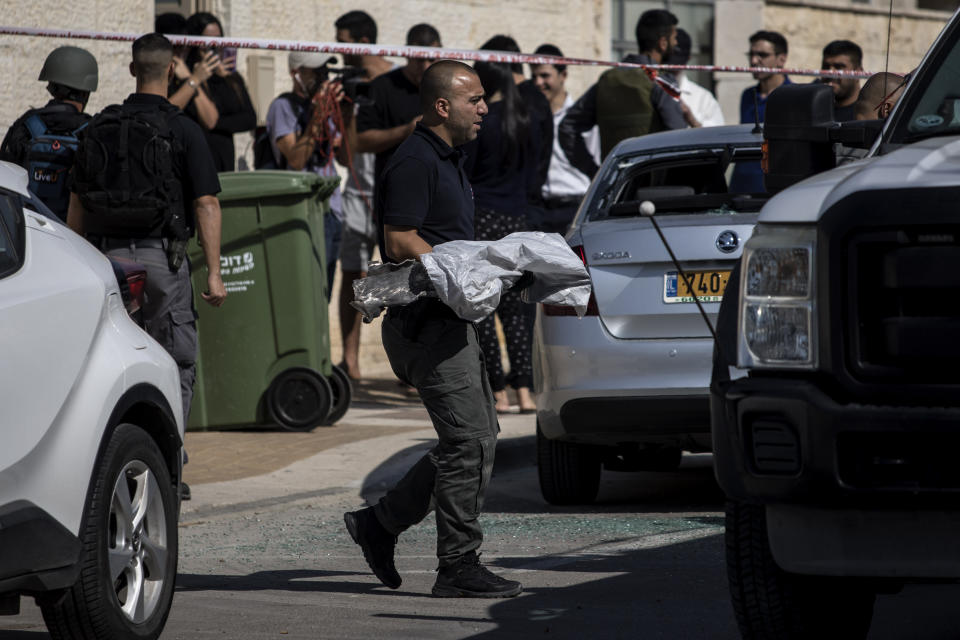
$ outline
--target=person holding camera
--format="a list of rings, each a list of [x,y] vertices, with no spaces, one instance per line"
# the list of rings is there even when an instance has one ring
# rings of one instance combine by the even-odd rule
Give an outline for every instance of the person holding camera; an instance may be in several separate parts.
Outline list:
[[[338,176],[333,155],[339,152],[343,142],[343,132],[349,128],[343,123],[352,118],[352,108],[341,108],[344,91],[340,82],[330,80],[327,65],[336,58],[327,54],[313,52],[295,51],[288,54],[288,65],[292,83],[292,91],[280,95],[271,102],[266,118],[266,128],[273,160],[272,168],[311,172],[324,177]],[[338,186],[330,198],[330,207],[324,219],[324,229],[327,277],[327,296],[329,300],[339,250],[342,225],[342,197]]]
[[[175,73],[181,82],[196,91],[195,97],[183,109],[185,113],[201,125],[214,159],[217,171],[235,171],[235,159],[234,134],[253,130],[256,126],[256,114],[242,76],[236,71],[237,51],[233,48],[198,48],[189,49],[183,64],[175,67]],[[206,12],[198,12],[189,17],[185,26],[186,34],[220,38],[224,35],[221,23],[214,15]],[[211,114],[207,100],[215,108],[215,113]],[[190,71],[185,78],[184,71]],[[177,98],[177,90],[172,95]]]

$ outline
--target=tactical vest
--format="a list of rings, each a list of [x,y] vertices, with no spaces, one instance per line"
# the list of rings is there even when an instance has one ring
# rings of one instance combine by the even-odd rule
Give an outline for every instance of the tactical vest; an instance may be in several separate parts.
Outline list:
[[[623,139],[644,135],[664,129],[663,123],[652,101],[654,82],[643,69],[621,68],[613,68],[603,73],[597,83],[596,111],[600,137],[602,158],[606,156]]]

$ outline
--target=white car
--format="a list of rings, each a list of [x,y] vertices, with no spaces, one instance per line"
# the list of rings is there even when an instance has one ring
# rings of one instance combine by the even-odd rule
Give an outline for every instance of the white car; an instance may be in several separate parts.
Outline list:
[[[169,613],[175,583],[178,545],[177,532],[184,428],[177,365],[129,316],[117,277],[109,259],[58,221],[27,189],[27,172],[15,165],[0,161],[0,355],[0,412],[0,614],[18,614],[21,596],[35,596],[53,638],[158,638]]]
[[[693,296],[694,291],[713,323],[730,273],[752,231],[766,194],[739,191],[733,178],[736,169],[760,164],[762,137],[747,125],[662,132],[625,140],[611,151],[596,176],[565,239],[587,265],[594,291],[585,317],[577,319],[569,308],[539,305],[534,335],[534,390],[536,394],[538,467],[542,495],[551,504],[590,503],[596,497],[602,468],[620,471],[651,471],[676,469],[683,451],[710,450],[709,387],[713,340]],[[683,278],[650,218],[640,213],[641,203],[653,203],[659,225],[683,269]]]

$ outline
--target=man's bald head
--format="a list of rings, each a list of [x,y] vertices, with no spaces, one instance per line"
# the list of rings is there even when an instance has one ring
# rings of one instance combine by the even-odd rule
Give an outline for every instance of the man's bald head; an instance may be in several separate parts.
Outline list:
[[[857,101],[854,106],[855,116],[857,120],[881,119],[885,118],[902,93],[905,85],[905,78],[897,73],[881,72],[873,75],[866,81],[860,91]]]
[[[463,76],[477,76],[476,71],[468,65],[458,61],[448,60],[442,60],[432,64],[424,73],[419,89],[420,103],[422,111],[425,117],[432,112],[438,98],[452,99],[456,78]]]
[[[476,71],[465,63],[449,60],[442,60],[431,65],[424,75],[419,88],[422,113],[421,124],[430,129],[451,146],[455,147],[466,143],[476,138],[480,130],[483,117],[488,111],[484,98],[484,90]]]

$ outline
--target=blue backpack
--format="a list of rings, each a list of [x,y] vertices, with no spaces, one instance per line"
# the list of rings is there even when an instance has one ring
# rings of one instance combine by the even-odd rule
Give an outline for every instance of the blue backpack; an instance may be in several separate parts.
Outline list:
[[[66,222],[70,193],[67,183],[68,174],[73,165],[78,146],[78,133],[88,125],[86,122],[71,132],[58,134],[50,133],[46,124],[39,115],[33,114],[25,122],[31,136],[25,159],[25,166],[29,175],[29,188],[55,213]]]

